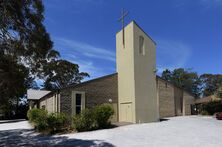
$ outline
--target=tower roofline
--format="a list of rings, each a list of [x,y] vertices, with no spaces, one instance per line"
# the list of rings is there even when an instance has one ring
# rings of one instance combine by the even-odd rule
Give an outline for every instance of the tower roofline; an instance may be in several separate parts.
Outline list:
[[[129,24],[134,23],[141,31],[142,29],[142,33],[143,31],[145,35],[156,45],[158,44],[149,36],[151,35],[147,35],[149,34],[145,32],[142,28],[142,26],[141,28],[135,20],[133,20],[127,24],[124,28],[126,28]],[[117,35],[122,29],[116,33]]]

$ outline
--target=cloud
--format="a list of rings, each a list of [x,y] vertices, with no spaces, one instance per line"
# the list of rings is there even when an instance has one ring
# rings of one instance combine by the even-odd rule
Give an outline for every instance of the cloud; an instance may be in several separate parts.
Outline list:
[[[80,69],[80,71],[89,73],[90,75],[90,79],[92,79],[106,75],[108,73],[102,68],[98,68],[100,67],[95,66],[93,61],[85,60],[78,60],[66,59],[69,61],[73,63],[75,63],[79,65]],[[85,81],[89,79],[87,78],[85,79],[83,80]]]
[[[80,42],[68,39],[62,38],[56,38],[55,41],[58,45],[64,47],[64,48],[68,48],[72,50],[72,52],[75,52],[82,55],[86,57],[98,59],[101,59],[110,61],[115,62],[115,53],[107,49],[102,48],[87,44],[87,43]]]
[[[82,72],[86,72],[90,74],[90,79],[106,75],[107,74],[115,72],[115,67],[114,69],[115,63],[115,52],[102,48],[87,44],[87,43],[80,42],[72,40],[65,38],[61,38],[55,37],[54,41],[55,45],[55,46],[59,51],[61,55],[61,58],[65,59],[73,63],[75,63],[79,65],[81,73]],[[106,65],[110,65],[108,66],[104,66]]]
[[[161,40],[157,41],[157,65],[158,73],[160,73],[167,68],[172,70],[173,69],[183,67],[185,66],[191,55],[191,47],[186,44],[182,43],[183,42],[164,40]]]

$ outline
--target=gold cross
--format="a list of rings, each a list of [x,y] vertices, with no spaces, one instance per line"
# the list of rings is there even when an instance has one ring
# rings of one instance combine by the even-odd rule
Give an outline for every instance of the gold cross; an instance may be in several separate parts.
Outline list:
[[[122,30],[123,42],[123,46],[125,49],[125,37],[124,24],[124,19],[128,14],[128,12],[123,9],[122,8],[121,16],[118,21],[121,21],[122,23]]]

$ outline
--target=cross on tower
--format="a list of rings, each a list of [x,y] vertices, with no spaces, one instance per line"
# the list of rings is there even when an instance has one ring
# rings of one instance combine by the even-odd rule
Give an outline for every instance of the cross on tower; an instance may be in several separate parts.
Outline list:
[[[118,21],[121,21],[122,23],[122,34],[123,38],[122,36],[123,40],[123,47],[125,47],[125,37],[124,24],[124,19],[128,14],[128,12],[123,9],[122,8],[121,16]]]

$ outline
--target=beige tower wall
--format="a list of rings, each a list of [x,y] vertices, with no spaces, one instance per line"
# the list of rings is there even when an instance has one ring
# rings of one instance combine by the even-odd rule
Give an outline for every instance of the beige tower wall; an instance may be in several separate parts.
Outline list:
[[[156,66],[156,57],[155,44],[138,26],[135,22],[131,22],[130,24],[125,27],[125,47],[123,46],[122,35],[122,31],[118,32],[116,36],[116,47],[118,80],[118,95],[119,117],[119,121],[124,121],[136,123],[150,122],[158,120],[158,114],[157,97],[155,75],[154,71]],[[145,50],[145,54],[139,54],[139,37],[143,36],[144,40]]]
[[[134,69],[134,56],[133,27],[133,23],[131,23],[125,27],[125,48],[123,47],[122,36],[122,31],[118,32],[116,36],[116,52],[118,80],[118,99],[119,121],[122,122],[136,122],[135,117],[135,90]]]
[[[155,71],[156,67],[156,48],[155,43],[137,26],[139,25],[134,24],[134,65],[135,91],[135,95],[136,101],[135,99],[136,109],[136,122],[148,122],[157,121],[158,119],[157,109],[159,109],[157,106],[156,82],[156,75],[154,71]],[[144,43],[145,51],[143,55],[139,51],[139,38],[141,35],[144,39]]]

